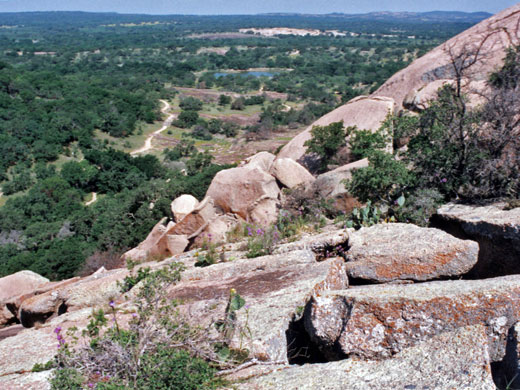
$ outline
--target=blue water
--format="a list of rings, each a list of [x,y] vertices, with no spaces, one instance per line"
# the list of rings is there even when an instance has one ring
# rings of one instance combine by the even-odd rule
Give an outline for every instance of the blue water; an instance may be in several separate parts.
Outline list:
[[[243,72],[239,73],[233,72],[225,73],[227,72],[220,72],[214,73],[214,77],[217,78],[224,77],[230,75],[250,76],[259,77],[272,77],[277,74],[279,73],[277,72],[256,71],[249,71],[247,72]]]

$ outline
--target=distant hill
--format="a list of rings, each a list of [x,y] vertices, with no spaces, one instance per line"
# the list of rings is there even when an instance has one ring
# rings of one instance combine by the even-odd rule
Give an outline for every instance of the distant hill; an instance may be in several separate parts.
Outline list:
[[[393,21],[426,22],[456,22],[477,23],[493,15],[485,12],[476,12],[470,13],[454,11],[432,11],[423,13],[413,12],[374,12],[363,14],[337,14],[339,13],[330,14],[331,16],[342,17],[353,19],[379,20],[384,21]]]
[[[419,12],[398,12],[380,11],[361,14],[347,14],[343,13],[317,14],[313,16],[334,17],[355,20],[399,21],[416,22],[420,23],[425,22],[445,23],[452,22],[477,23],[492,16],[492,13],[482,12],[474,12],[470,13],[457,11],[441,11]],[[308,14],[286,13],[271,13],[262,15],[270,16],[312,16]]]

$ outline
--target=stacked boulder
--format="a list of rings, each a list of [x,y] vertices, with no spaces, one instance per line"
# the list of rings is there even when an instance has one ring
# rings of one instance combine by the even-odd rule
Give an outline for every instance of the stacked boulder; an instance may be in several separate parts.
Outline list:
[[[277,220],[281,199],[281,189],[311,186],[315,178],[306,168],[289,158],[277,159],[272,153],[260,152],[244,161],[240,166],[218,172],[212,181],[204,198],[200,203],[192,195],[182,195],[172,202],[171,207],[174,221],[168,221],[166,217],[158,223],[140,245],[124,254],[122,258],[142,261],[148,259],[161,259],[182,253],[191,246],[201,246],[209,240],[214,243],[226,242],[226,235],[241,222],[247,222],[266,227]]]

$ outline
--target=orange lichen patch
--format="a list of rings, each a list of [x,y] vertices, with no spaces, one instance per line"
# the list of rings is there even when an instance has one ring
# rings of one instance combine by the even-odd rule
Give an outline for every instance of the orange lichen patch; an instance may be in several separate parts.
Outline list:
[[[375,268],[376,273],[380,279],[394,280],[397,279],[409,279],[412,277],[419,280],[427,280],[434,274],[455,259],[457,255],[457,251],[451,251],[451,252],[435,254],[430,262],[404,262],[394,259],[393,259],[385,264],[378,264]]]
[[[390,356],[421,341],[441,333],[470,325],[484,325],[490,338],[490,354],[495,360],[503,357],[508,329],[520,319],[520,286],[506,291],[488,290],[460,293],[455,290],[442,296],[433,296],[422,299],[404,296],[386,298],[382,296],[356,297],[354,292],[351,296],[336,296],[326,303],[326,308],[334,308],[327,318],[319,306],[321,302],[313,302],[312,321],[319,327],[332,328],[331,324],[322,325],[328,321],[342,321],[345,325],[338,340],[345,355],[367,358],[382,358]],[[341,318],[333,312],[342,313],[342,306],[349,308],[347,318]],[[335,340],[319,340],[329,346]]]

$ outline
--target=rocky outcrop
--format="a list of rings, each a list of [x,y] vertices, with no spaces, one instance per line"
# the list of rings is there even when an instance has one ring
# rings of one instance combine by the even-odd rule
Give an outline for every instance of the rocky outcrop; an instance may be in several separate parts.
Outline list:
[[[50,284],[49,280],[31,271],[20,271],[20,272],[0,278],[0,327],[17,322],[17,311],[20,304],[26,296],[30,296],[32,292],[38,289]]]
[[[317,177],[316,180],[311,187],[317,194],[323,198],[336,198],[348,194],[348,192],[345,187],[345,182],[352,178],[352,174],[354,170],[368,167],[369,163],[367,158],[339,167],[331,171],[322,174]]]
[[[241,390],[266,390],[270,389],[303,390],[325,389],[331,390],[402,389],[433,389],[440,390],[457,389],[494,390],[495,386],[492,378],[488,350],[488,342],[483,326],[469,326],[436,336],[411,348],[406,349],[387,360],[379,361],[363,361],[351,359],[323,364],[308,364],[303,366],[271,367],[271,373],[260,372],[255,376],[252,372],[245,373],[244,377],[254,377],[236,386]]]
[[[9,275],[0,279],[0,302],[4,301],[9,298],[19,296],[30,292],[49,283],[49,280],[31,271],[25,270],[27,271],[21,271],[11,275]]]
[[[261,201],[266,200],[270,200],[276,203],[279,196],[280,190],[273,176],[256,166],[251,166],[247,165],[245,166],[221,171],[216,175],[207,191],[207,196],[214,199],[215,205],[225,213],[233,213],[245,220],[249,220],[252,213]],[[272,220],[276,219],[276,214],[267,216]]]
[[[334,110],[320,118],[316,121],[304,131],[291,140],[287,145],[285,145],[277,156],[277,158],[289,158],[300,163],[305,166],[310,166],[304,160],[304,156],[308,147],[304,145],[307,140],[311,139],[311,131],[313,126],[325,126],[335,122],[343,121],[344,127],[355,126],[361,130],[363,129],[375,131],[379,129],[382,123],[388,115],[394,111],[394,99],[378,96],[376,97],[359,97],[352,100],[346,104]]]
[[[200,325],[211,325],[224,311],[231,288],[235,289],[246,301],[248,309],[237,312],[238,327],[247,327],[251,334],[250,341],[244,341],[243,335],[237,333],[233,342],[235,347],[249,343],[246,347],[259,359],[267,361],[288,361],[286,333],[292,320],[299,308],[303,308],[311,295],[332,289],[348,287],[348,281],[344,268],[344,261],[336,257],[319,263],[314,252],[307,250],[297,250],[290,253],[247,259],[240,259],[203,268],[192,268],[183,273],[182,282],[171,289],[169,293],[170,298],[182,299],[185,303],[184,310],[189,310],[192,321]]]
[[[520,4],[517,4],[483,21],[449,40],[416,60],[406,68],[398,72],[384,83],[378,90],[373,93],[373,97],[385,96],[394,99],[398,110],[402,108],[406,96],[414,91],[420,91],[424,88],[433,89],[438,85],[427,86],[431,83],[440,80],[454,80],[455,75],[453,69],[452,58],[464,52],[466,56],[466,63],[474,63],[468,68],[463,84],[467,93],[471,91],[470,81],[476,82],[488,79],[490,73],[502,64],[508,47],[512,45],[518,45],[520,36],[518,24],[520,8]],[[479,87],[474,82],[473,87]],[[485,87],[485,83],[480,85]]]
[[[227,237],[228,233],[234,229],[241,221],[233,214],[224,214],[217,217],[209,223],[207,227],[195,238],[194,242],[196,247],[202,247],[206,243],[221,244],[227,242]]]
[[[328,292],[313,298],[305,310],[305,327],[315,342],[330,359],[340,359],[352,356],[367,359],[386,358],[433,336],[469,325],[485,325],[489,343],[489,352],[491,361],[496,362],[504,358],[508,331],[520,318],[520,276],[509,276],[500,278],[472,281],[465,280],[433,282],[410,285],[385,285],[361,286],[347,290]]]
[[[464,239],[470,239],[478,242],[480,247],[479,260],[475,267],[468,276],[472,278],[485,278],[520,273],[520,208],[515,208],[508,210],[505,203],[497,203],[487,206],[477,206],[450,204],[441,207],[433,217],[431,221],[433,226],[440,228],[457,237]]]
[[[454,84],[453,80],[440,79],[433,81],[417,90],[414,89],[408,92],[408,94],[404,97],[403,102],[403,107],[412,111],[420,111],[424,110],[429,106],[431,101],[437,99],[438,95],[437,93],[439,89],[446,85],[452,85]]]
[[[250,167],[256,167],[266,172],[270,172],[273,163],[276,158],[276,156],[268,152],[260,152],[246,159],[241,166],[246,165]]]
[[[184,194],[175,199],[171,204],[171,210],[173,215],[176,222],[180,222],[184,217],[192,212],[196,208],[199,203],[197,199],[191,195]]]
[[[477,263],[479,247],[476,242],[468,240],[460,240],[438,229],[424,228],[409,224],[393,223],[391,224],[381,224],[363,228],[350,234],[346,265],[348,274],[350,278],[371,282],[382,283],[402,280],[425,281],[435,279],[464,275]]]
[[[18,315],[21,324],[28,328],[46,322],[49,318],[53,318],[71,311],[75,311],[83,308],[94,307],[104,305],[121,295],[119,283],[130,273],[125,269],[117,269],[94,275],[81,279],[76,279],[68,283],[59,284],[45,292],[33,296],[24,300],[20,307]]]
[[[122,258],[125,260],[143,261],[148,258],[156,256],[164,252],[167,248],[163,247],[159,247],[159,242],[166,232],[176,224],[173,221],[165,225],[167,218],[165,217],[156,224],[145,240],[138,245],[138,247],[132,249],[123,254]]]
[[[279,180],[283,185],[289,188],[293,188],[301,185],[305,185],[314,182],[315,178],[302,166],[295,161],[289,158],[279,158],[272,164],[271,172],[275,178]]]

